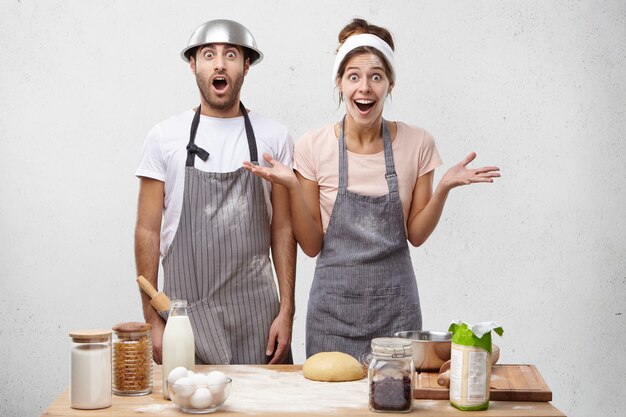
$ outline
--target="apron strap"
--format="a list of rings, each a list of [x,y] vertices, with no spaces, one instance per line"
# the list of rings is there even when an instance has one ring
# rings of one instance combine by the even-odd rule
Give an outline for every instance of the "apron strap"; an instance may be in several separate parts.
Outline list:
[[[255,135],[245,107],[240,100],[240,110],[244,118],[245,129],[250,153],[250,162],[258,164],[258,155]]]
[[[398,192],[398,186],[397,175],[395,171],[395,166],[392,147],[390,134],[387,125],[386,121],[382,118],[382,134],[384,145],[384,149],[386,172],[385,176],[388,184],[389,192],[392,196],[394,200]]]
[[[199,105],[195,113],[194,117],[192,121],[190,133],[190,139],[188,144],[186,148],[188,152],[187,151],[186,167],[194,167],[194,155],[198,155],[204,162],[209,158],[209,153],[203,149],[198,147],[194,142],[199,124],[201,111],[201,105]]]
[[[339,170],[338,177],[339,175],[338,194],[341,195],[345,195],[347,188],[347,156],[345,138],[345,124],[346,116],[344,115],[341,122],[340,126],[339,149]]]
[[[189,143],[186,148],[188,152],[187,151],[186,167],[194,167],[194,156],[196,155],[204,161],[206,161],[210,155],[207,151],[195,145],[195,139],[200,120],[201,109],[201,105],[199,105],[194,115],[191,126]],[[243,116],[247,140],[250,153],[250,161],[258,164],[258,153],[256,143],[255,135],[245,107],[240,100],[239,107]]]
[[[383,139],[386,172],[385,175],[390,193],[393,199],[397,198],[398,188],[397,175],[395,171],[395,166],[391,141],[390,134],[385,120],[382,118],[381,135]],[[345,123],[346,117],[345,114],[340,125],[339,150],[339,177],[338,194],[345,194],[347,187],[347,150],[345,138]]]

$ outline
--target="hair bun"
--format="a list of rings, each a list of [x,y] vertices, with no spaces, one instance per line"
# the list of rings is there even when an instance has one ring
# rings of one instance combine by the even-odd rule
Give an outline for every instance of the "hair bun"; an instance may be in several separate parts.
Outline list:
[[[371,34],[377,36],[387,43],[393,51],[395,48],[392,35],[388,30],[382,27],[368,23],[365,19],[355,18],[341,30],[338,36],[339,43],[342,44],[351,36],[359,34]]]

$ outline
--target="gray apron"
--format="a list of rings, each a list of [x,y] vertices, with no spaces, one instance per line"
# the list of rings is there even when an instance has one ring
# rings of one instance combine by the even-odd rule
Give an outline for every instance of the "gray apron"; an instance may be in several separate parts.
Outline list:
[[[402,204],[399,195],[390,136],[384,119],[382,125],[387,182],[390,194],[374,197],[357,194],[347,190],[347,155],[344,132],[345,116],[339,137],[339,182],[337,195],[316,267],[309,300],[306,324],[306,351],[307,357],[319,352],[330,351],[339,351],[349,354],[358,359],[369,350],[371,338],[393,335],[395,331],[421,330],[422,322],[418,291],[407,242]]]
[[[233,172],[222,173],[201,171],[194,167],[195,155],[206,161],[209,153],[194,144],[201,111],[199,105],[192,123],[185,172],[184,196],[180,221],[172,244],[163,260],[164,274],[164,291],[171,299],[184,299],[188,301],[188,311],[195,339],[196,364],[263,364],[268,361],[265,354],[270,325],[279,312],[279,302],[269,259],[270,239],[270,226],[261,179],[241,168]],[[244,106],[240,102],[240,109],[244,119],[251,163],[259,164],[254,133]]]

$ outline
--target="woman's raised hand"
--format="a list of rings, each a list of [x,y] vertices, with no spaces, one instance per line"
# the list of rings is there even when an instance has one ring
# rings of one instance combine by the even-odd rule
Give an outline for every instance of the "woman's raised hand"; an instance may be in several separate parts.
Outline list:
[[[268,154],[264,152],[263,157],[272,167],[264,167],[259,165],[255,165],[247,161],[242,164],[244,168],[254,174],[268,181],[282,185],[290,189],[298,185],[298,181],[296,176],[292,169],[285,165],[274,159]]]
[[[475,159],[476,153],[472,151],[464,160],[450,168],[443,176],[440,182],[440,186],[442,186],[449,190],[458,186],[467,185],[474,183],[493,183],[493,178],[500,177],[499,168],[494,166],[490,166],[473,169],[468,168],[467,165]]]

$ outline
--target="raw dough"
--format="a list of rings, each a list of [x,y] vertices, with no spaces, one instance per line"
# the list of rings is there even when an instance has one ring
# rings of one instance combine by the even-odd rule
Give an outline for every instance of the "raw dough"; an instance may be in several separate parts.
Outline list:
[[[364,370],[362,365],[353,357],[347,354],[340,352],[320,352],[308,358],[303,365],[303,373],[306,378],[311,380],[329,382],[334,382],[351,381],[361,379],[364,375]]]

